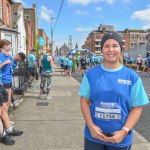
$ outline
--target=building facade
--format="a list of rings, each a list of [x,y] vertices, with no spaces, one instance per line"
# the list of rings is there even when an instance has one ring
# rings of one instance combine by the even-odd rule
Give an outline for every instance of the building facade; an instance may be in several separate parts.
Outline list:
[[[13,19],[13,28],[16,28],[18,33],[18,52],[22,52],[26,54],[26,37],[27,39],[26,34],[25,26],[24,15],[24,9],[21,3],[13,3],[12,7]]]
[[[123,39],[123,50],[127,50],[131,48],[135,48],[135,46],[138,50],[138,47],[142,44],[148,43],[147,42],[147,41],[146,37],[148,33],[146,32],[148,31],[140,30],[132,30],[126,29],[123,31],[118,31],[121,35]],[[90,51],[99,54],[97,53],[101,53],[101,40],[103,36],[106,32],[115,31],[114,27],[110,25],[103,25],[101,24],[98,28],[98,30],[95,30],[91,32],[87,38],[87,41],[86,39],[84,46],[83,44],[82,48],[89,49]]]
[[[15,55],[18,51],[18,32],[16,28],[12,28],[12,1],[10,0],[0,0],[0,39],[5,39],[9,40],[12,44],[11,43],[12,49],[12,55]]]

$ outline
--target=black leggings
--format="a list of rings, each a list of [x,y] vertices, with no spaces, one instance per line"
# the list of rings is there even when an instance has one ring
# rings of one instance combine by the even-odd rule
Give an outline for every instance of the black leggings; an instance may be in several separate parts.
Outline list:
[[[131,146],[123,147],[119,147],[104,145],[99,143],[93,142],[87,139],[85,139],[84,148],[84,150],[130,150],[131,148]]]

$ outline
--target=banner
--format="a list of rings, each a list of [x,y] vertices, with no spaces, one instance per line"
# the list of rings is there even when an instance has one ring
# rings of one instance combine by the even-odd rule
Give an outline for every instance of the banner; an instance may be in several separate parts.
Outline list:
[[[44,46],[44,37],[40,37],[39,40],[39,44],[40,46]]]

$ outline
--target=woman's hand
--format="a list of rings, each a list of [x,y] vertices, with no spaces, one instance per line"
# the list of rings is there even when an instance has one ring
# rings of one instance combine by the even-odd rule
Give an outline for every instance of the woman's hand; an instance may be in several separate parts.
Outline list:
[[[107,139],[104,138],[108,138],[103,134],[102,135],[102,130],[97,126],[93,124],[89,129],[91,134],[93,138],[100,140],[104,142],[107,142]]]
[[[126,137],[128,133],[126,131],[122,130],[114,132],[112,137],[105,137],[103,138],[109,142],[113,143],[114,144],[118,144]]]
[[[4,65],[12,63],[12,60],[6,60],[4,63]]]

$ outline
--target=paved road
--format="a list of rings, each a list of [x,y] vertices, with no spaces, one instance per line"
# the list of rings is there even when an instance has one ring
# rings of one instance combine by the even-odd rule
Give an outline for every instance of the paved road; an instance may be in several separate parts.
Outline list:
[[[143,109],[142,117],[140,119],[134,129],[146,139],[150,142],[150,105],[146,105],[148,106],[144,106]],[[150,77],[145,77],[145,73],[139,73],[140,76],[142,80],[146,91],[150,99]],[[77,72],[79,73],[73,73],[72,75],[77,81],[81,82],[82,78],[81,76],[81,72]]]

